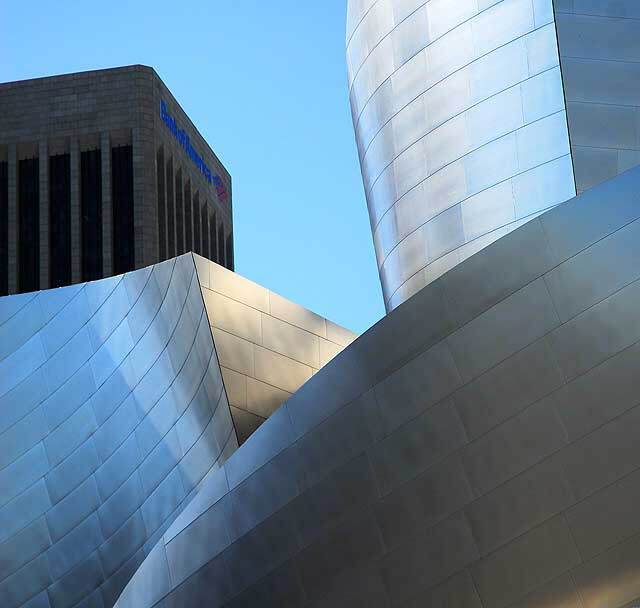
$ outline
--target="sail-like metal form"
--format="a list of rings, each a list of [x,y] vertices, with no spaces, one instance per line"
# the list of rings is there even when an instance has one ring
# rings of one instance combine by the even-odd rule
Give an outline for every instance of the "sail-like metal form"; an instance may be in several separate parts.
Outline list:
[[[201,485],[274,410],[356,336],[352,333],[203,257],[188,255],[109,279],[68,287],[0,298],[0,607],[7,608],[112,607],[127,582]]]
[[[192,254],[188,255],[120,276],[69,287],[0,298],[0,603],[3,607],[32,606],[71,607],[84,600],[90,606],[112,605],[129,579],[208,473],[215,469],[238,447]]]

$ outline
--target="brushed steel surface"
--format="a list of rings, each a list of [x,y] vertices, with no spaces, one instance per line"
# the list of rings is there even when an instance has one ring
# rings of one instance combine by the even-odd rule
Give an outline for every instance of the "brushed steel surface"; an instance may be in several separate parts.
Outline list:
[[[433,282],[349,345],[277,410],[209,479],[167,531],[118,599],[117,608],[283,606],[296,608],[348,606],[401,607],[536,608],[592,606],[627,608],[640,598],[640,526],[635,512],[640,491],[640,413],[637,366],[640,361],[640,266],[633,264],[635,224],[640,220],[638,167],[556,207],[489,246]]]
[[[348,7],[347,56],[352,114],[386,308],[390,310],[459,263],[543,211],[575,195],[575,189],[552,0],[502,0],[496,3],[476,0],[378,0],[374,2],[351,0]]]
[[[208,474],[216,470],[237,444],[192,254],[147,268],[96,282],[0,299],[0,604],[5,608],[21,606],[112,606],[129,579]]]

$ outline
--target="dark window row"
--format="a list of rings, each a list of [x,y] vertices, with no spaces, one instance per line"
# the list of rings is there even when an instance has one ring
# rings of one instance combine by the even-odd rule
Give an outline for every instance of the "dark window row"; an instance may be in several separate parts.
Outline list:
[[[86,281],[103,278],[103,182],[101,149],[81,151],[79,158],[80,268],[81,280]],[[17,169],[17,206],[18,292],[40,289],[40,158],[18,160]],[[53,288],[72,283],[71,186],[71,169],[70,154],[51,155],[48,159],[49,231],[49,285]],[[111,149],[111,184],[113,235],[113,273],[118,274],[134,269],[133,159],[132,146],[128,145]],[[6,162],[0,162],[0,295],[8,293],[8,168]]]
[[[102,251],[103,247],[102,232],[102,184],[101,151],[99,149],[82,152],[80,156],[80,198],[81,220],[81,281],[89,281],[98,279],[103,277],[103,258]]]
[[[112,148],[112,195],[113,217],[113,273],[117,275],[133,270],[135,266],[134,209],[133,182],[133,153],[131,144]]]
[[[8,295],[8,162],[0,162],[0,295]]]
[[[165,158],[162,146],[157,153],[157,166],[158,244],[160,261],[191,251],[208,258],[233,270],[233,253],[232,238],[230,234],[225,236],[225,230],[222,223],[218,224],[215,212],[210,213],[207,201],[200,202],[200,192],[192,188],[191,182],[180,166],[174,169],[173,158],[169,156]]]
[[[39,158],[22,159],[18,163],[18,262],[19,266],[18,281],[18,287],[20,292],[39,290],[40,276],[39,199]]]
[[[71,242],[70,159],[70,154],[62,154],[49,157],[50,233],[50,287],[54,288],[69,285],[72,281]]]

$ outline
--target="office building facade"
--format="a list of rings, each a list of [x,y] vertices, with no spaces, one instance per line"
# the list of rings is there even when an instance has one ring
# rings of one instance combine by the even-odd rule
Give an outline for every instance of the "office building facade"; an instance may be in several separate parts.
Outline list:
[[[640,25],[634,0],[595,3],[569,0],[502,0],[494,3],[475,0],[350,0],[348,5],[347,56],[352,113],[385,303],[389,310],[463,260],[545,210],[639,163],[638,81]]]
[[[125,67],[0,84],[0,294],[13,294],[67,285],[121,274],[192,251],[233,269],[232,197],[230,176],[154,70],[144,66]]]

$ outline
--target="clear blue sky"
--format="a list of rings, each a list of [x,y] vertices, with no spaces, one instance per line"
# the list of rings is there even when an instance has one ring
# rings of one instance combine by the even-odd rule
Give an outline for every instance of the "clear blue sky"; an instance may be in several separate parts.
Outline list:
[[[181,1],[115,0],[101,2],[40,0],[35,2],[6,1],[0,13],[0,82],[70,72],[140,63],[154,67],[231,173],[233,180],[236,271],[354,331],[362,332],[382,316],[384,312],[349,109],[344,48],[346,0],[189,0]]]

